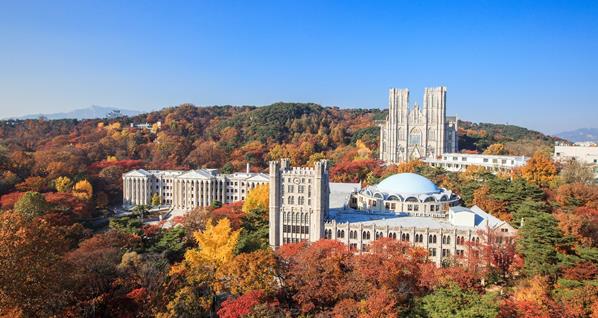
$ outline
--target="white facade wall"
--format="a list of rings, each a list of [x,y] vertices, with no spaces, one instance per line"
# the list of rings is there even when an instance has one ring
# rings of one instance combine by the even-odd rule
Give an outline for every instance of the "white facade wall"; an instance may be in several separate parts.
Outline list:
[[[492,172],[507,171],[511,171],[516,168],[523,166],[527,162],[528,158],[523,156],[511,156],[495,155],[473,154],[450,153],[444,153],[441,158],[427,158],[422,161],[425,163],[434,167],[440,167],[448,171],[457,172],[463,171],[470,166],[478,166],[483,167]]]
[[[214,169],[203,169],[187,171],[169,171],[153,170],[147,171],[141,169],[123,173],[123,207],[129,207],[143,204],[148,206],[154,193],[160,197],[161,205],[171,207],[175,209],[190,210],[196,207],[210,206],[215,200],[224,203],[229,203],[244,200],[249,191],[259,185],[269,183],[268,176],[261,173],[246,173],[220,174]]]
[[[557,144],[556,146],[555,144],[554,161],[565,162],[569,160],[575,160],[585,164],[591,165],[594,171],[594,178],[598,181],[598,146],[592,145],[584,145],[586,146],[578,145],[571,146],[567,145],[561,145]]]

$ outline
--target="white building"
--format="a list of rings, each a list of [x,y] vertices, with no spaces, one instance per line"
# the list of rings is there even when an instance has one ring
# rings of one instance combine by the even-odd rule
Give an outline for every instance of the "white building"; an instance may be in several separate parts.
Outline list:
[[[457,172],[463,171],[470,166],[480,166],[491,172],[510,171],[516,168],[523,166],[529,158],[522,156],[489,155],[479,154],[446,153],[445,153],[440,158],[427,158],[423,160],[426,164],[435,167],[440,167],[448,171]]]
[[[595,179],[598,179],[598,147],[594,144],[588,143],[584,145],[569,145],[561,144],[557,143],[555,146],[554,161],[565,162],[569,160],[575,160],[582,163],[590,165],[593,167],[595,175]]]
[[[446,117],[446,87],[438,87],[434,88],[426,88],[424,92],[423,110],[416,105],[409,110],[409,89],[399,89],[393,88],[389,90],[389,113],[385,121],[380,124],[380,159],[388,163],[398,163],[423,158],[434,158],[448,152],[458,152],[457,134],[458,128],[458,121],[456,117]]]
[[[258,185],[269,183],[268,175],[261,173],[250,173],[248,168],[246,173],[221,174],[215,169],[202,169],[185,171],[165,170],[152,170],[136,169],[123,174],[123,207],[127,208],[137,205],[150,205],[152,196],[157,194],[162,205],[169,206],[174,209],[189,210],[197,207],[208,206],[215,202],[227,203],[244,200],[249,191]]]
[[[491,231],[503,240],[511,240],[517,231],[507,223],[488,214],[476,206],[469,208],[459,206],[460,198],[449,190],[440,188],[423,176],[409,173],[392,175],[376,185],[361,189],[358,184],[344,184],[328,183],[324,164],[320,164],[313,168],[290,168],[287,161],[281,162],[271,162],[270,201],[270,244],[274,249],[285,244],[303,241],[312,242],[322,239],[332,239],[345,243],[349,249],[357,253],[366,252],[375,239],[386,237],[402,241],[428,250],[430,259],[439,265],[444,261],[454,256],[464,256],[470,243],[476,244],[485,239],[484,233]],[[296,203],[299,195],[293,185],[310,184],[309,180],[318,184],[318,190],[309,194],[310,202],[303,200],[301,205]],[[316,194],[321,195],[320,202],[315,202]],[[276,177],[272,177],[274,171],[280,171]]]

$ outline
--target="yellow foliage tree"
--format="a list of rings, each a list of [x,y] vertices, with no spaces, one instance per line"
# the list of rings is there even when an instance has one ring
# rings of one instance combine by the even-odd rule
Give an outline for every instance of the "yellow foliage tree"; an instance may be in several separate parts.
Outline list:
[[[317,152],[319,153],[314,153],[311,155],[309,157],[308,161],[306,165],[311,167],[314,166],[315,163],[318,162],[323,159],[328,159],[326,155],[322,152]]]
[[[240,233],[240,231],[232,231],[230,222],[227,218],[223,218],[214,226],[212,220],[208,220],[204,231],[194,232],[193,236],[199,247],[196,249],[189,249],[185,254],[183,262],[173,267],[173,273],[180,272],[185,272],[188,282],[202,282],[214,275],[216,269],[223,264],[228,262],[232,259],[234,250],[237,244]]]
[[[187,284],[177,292],[177,297],[167,305],[167,313],[160,314],[159,317],[176,317],[180,316],[181,306],[186,307],[189,305],[194,304],[204,310],[209,310],[213,304],[213,300],[218,289],[222,286],[217,280],[216,273],[218,269],[229,262],[233,259],[233,253],[238,241],[240,231],[232,231],[230,221],[226,218],[222,218],[215,226],[210,219],[206,223],[205,230],[192,233],[199,247],[194,249],[187,250],[184,256],[184,260],[171,268],[170,275],[176,276],[183,275]],[[198,297],[196,291],[201,291],[201,296]]]
[[[121,125],[120,122],[114,122],[110,124],[109,124],[107,128],[112,131],[113,130],[119,130],[121,129]]]
[[[77,182],[73,188],[73,195],[78,198],[82,200],[89,200],[92,198],[93,192],[93,188],[90,182],[86,180],[82,180],[78,182]]]
[[[252,290],[262,290],[267,294],[274,293],[278,287],[275,270],[276,266],[276,260],[271,250],[260,250],[250,253],[243,253],[236,256],[230,261],[219,268],[216,275],[220,285],[218,289],[221,291],[227,290],[234,295],[240,295]]]
[[[268,184],[262,184],[264,185],[259,185],[249,191],[245,200],[242,207],[243,212],[248,213],[252,210],[257,209],[268,209],[269,203],[269,189]]]
[[[359,139],[359,140],[356,141],[357,154],[354,158],[354,160],[357,160],[370,159],[371,157],[372,152],[363,141]]]
[[[418,160],[414,160],[406,162],[402,162],[396,167],[397,173],[415,173],[417,167],[425,166],[425,165],[422,161]]]
[[[462,181],[466,182],[470,182],[479,179],[481,175],[487,173],[487,171],[484,167],[476,165],[470,165],[462,172],[460,173],[459,177]]]
[[[497,143],[490,145],[484,152],[484,154],[489,155],[503,155],[505,154],[505,150],[504,145],[499,143]]]
[[[58,192],[67,192],[71,190],[72,186],[72,180],[69,178],[65,176],[60,176],[62,177],[58,177],[55,181],[55,187]]]
[[[522,177],[527,181],[535,184],[539,186],[545,187],[555,180],[557,174],[557,170],[556,166],[548,154],[539,151],[534,154],[520,170]]]
[[[110,162],[113,161],[117,161],[117,160],[116,156],[114,156],[108,155],[106,159],[106,161]]]

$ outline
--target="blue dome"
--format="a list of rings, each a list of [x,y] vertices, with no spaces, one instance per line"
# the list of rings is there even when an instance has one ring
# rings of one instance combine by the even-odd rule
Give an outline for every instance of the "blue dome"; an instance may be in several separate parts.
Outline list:
[[[420,175],[412,173],[399,173],[386,178],[379,183],[376,187],[379,191],[388,193],[389,194],[412,194],[435,193],[441,192],[441,189],[436,186],[432,181]]]

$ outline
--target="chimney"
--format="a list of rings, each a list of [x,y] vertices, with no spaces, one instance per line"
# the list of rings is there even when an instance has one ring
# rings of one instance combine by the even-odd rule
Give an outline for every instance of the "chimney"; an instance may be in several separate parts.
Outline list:
[[[246,164],[246,173],[249,174],[250,172],[250,165],[248,161]]]

